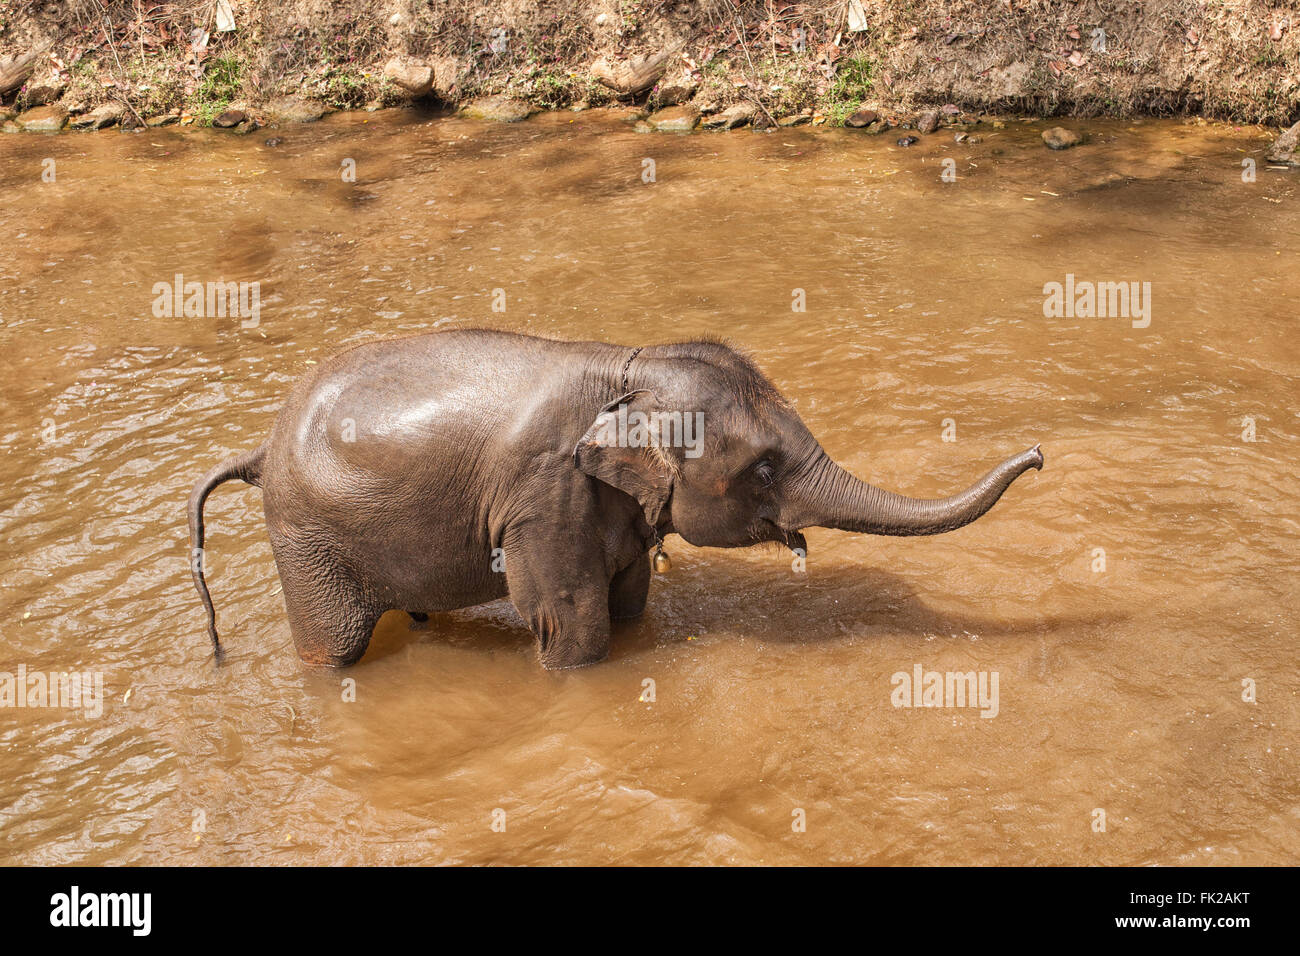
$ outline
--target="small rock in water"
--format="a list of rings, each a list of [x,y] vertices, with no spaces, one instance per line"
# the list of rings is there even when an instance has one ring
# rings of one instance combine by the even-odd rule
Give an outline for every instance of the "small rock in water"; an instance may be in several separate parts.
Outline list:
[[[752,106],[746,103],[734,105],[721,112],[705,118],[702,124],[704,128],[730,130],[744,125],[752,121],[754,110]]]
[[[848,117],[845,121],[846,126],[854,128],[863,128],[868,126],[879,119],[879,115],[876,111],[869,109],[860,109]]]
[[[910,147],[919,141],[918,137],[910,135],[901,137],[897,141],[897,145],[903,147]]]
[[[50,105],[27,110],[18,116],[16,120],[17,125],[28,131],[47,132],[60,131],[66,123],[68,116],[67,111],[60,106]]]
[[[81,115],[72,120],[71,127],[78,129],[87,129],[96,130],[108,127],[121,120],[123,113],[122,107],[115,103],[106,103],[87,113]]]
[[[779,127],[792,127],[806,124],[810,122],[812,118],[810,113],[801,113],[788,116],[780,117],[777,122]]]
[[[248,117],[243,111],[234,109],[224,111],[213,120],[213,126],[219,128],[233,128],[244,122]]]
[[[282,137],[273,136],[264,141],[266,146],[271,147],[278,147],[283,141]]]
[[[1282,133],[1270,148],[1266,156],[1266,161],[1272,163],[1285,164],[1293,166],[1300,166],[1300,157],[1297,153],[1300,142],[1300,121]]]
[[[528,102],[503,95],[496,95],[475,100],[464,107],[462,113],[468,118],[510,123],[519,122],[528,118],[533,113],[533,108]]]
[[[1042,132],[1042,139],[1049,148],[1055,150],[1065,150],[1078,145],[1083,142],[1083,136],[1077,132],[1059,127],[1054,127]]]
[[[917,122],[917,128],[921,133],[926,134],[934,132],[939,127],[939,114],[935,111],[927,111],[919,116]]]
[[[303,123],[317,121],[329,110],[318,102],[296,97],[279,97],[266,104],[267,114],[276,121],[290,123]]]
[[[699,113],[692,106],[684,106],[671,107],[657,111],[648,118],[648,123],[657,130],[664,131],[689,131],[694,129],[699,120]]]

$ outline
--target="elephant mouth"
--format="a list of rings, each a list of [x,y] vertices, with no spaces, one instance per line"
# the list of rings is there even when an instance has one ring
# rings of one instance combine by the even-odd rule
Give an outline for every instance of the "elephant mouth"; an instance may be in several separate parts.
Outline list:
[[[788,550],[800,552],[803,556],[807,556],[807,543],[805,537],[798,531],[788,531],[769,519],[760,518],[760,528],[755,543],[768,542],[776,542],[784,545]]]

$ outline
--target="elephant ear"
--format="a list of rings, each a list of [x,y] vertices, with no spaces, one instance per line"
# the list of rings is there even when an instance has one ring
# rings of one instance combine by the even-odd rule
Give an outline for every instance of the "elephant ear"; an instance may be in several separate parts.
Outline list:
[[[578,442],[573,454],[575,466],[585,473],[635,498],[642,507],[647,522],[653,529],[671,493],[674,469],[671,461],[659,445],[659,438],[648,423],[653,421],[651,414],[658,406],[653,394],[645,390],[637,390],[614,400],[602,409],[591,426]]]

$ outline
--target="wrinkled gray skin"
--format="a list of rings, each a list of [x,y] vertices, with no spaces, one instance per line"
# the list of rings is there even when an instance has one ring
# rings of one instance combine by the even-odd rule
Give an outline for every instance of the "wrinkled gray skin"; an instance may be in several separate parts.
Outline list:
[[[887,535],[936,534],[961,527],[985,513],[1019,474],[1044,463],[1037,446],[1005,461],[964,492],[942,500],[909,499],[866,484],[835,465],[780,394],[747,359],[721,343],[696,342],[633,348],[602,343],[555,341],[493,331],[459,330],[367,344],[337,356],[296,386],[262,447],[217,466],[196,485],[188,506],[192,545],[203,547],[203,503],[213,487],[233,477],[262,487],[266,520],[296,648],[305,663],[338,666],[353,664],[363,655],[380,615],[398,608],[417,616],[480,604],[508,595],[537,638],[544,668],[570,668],[598,662],[609,652],[611,619],[635,617],[646,605],[654,533],[679,535],[696,546],[741,547],[769,541],[806,549],[800,529],[816,526]],[[681,447],[624,447],[602,443],[597,417],[622,403],[631,411],[704,412],[704,442],[700,457],[687,457]],[[208,612],[210,633],[220,659],[215,617],[200,565],[194,579]],[[496,548],[504,549],[504,574],[492,568]]]

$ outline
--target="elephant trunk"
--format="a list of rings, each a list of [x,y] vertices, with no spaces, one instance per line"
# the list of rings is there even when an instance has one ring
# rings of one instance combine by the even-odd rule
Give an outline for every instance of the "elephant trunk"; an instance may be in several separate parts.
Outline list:
[[[945,499],[916,499],[883,490],[858,479],[827,457],[822,458],[805,487],[813,487],[801,510],[798,527],[819,526],[861,533],[900,536],[933,535],[957,529],[977,519],[991,508],[1015,479],[1030,468],[1041,469],[1045,460],[1038,445],[1026,451],[1007,459],[965,491]]]

